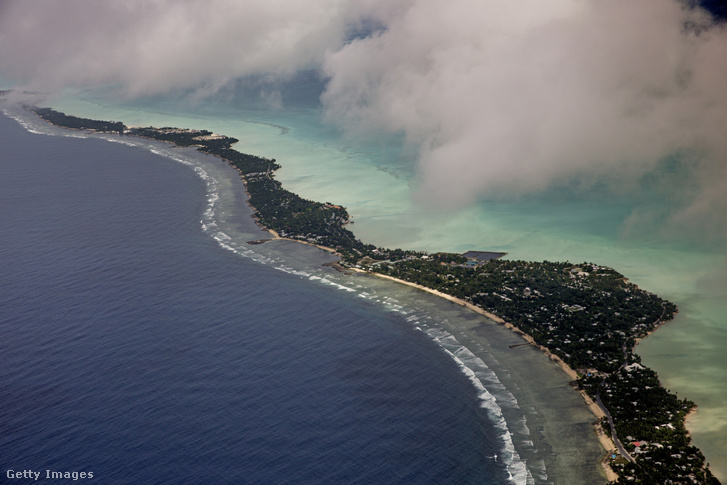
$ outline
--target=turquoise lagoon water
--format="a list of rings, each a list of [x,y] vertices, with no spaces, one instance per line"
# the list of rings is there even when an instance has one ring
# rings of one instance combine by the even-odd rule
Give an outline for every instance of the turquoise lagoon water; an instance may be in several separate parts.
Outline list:
[[[509,201],[484,201],[454,212],[444,212],[416,191],[416,167],[414,154],[402,147],[397,137],[358,141],[347,138],[323,121],[322,111],[314,99],[319,89],[313,82],[285,93],[285,108],[269,107],[249,97],[234,95],[195,103],[169,97],[133,101],[115,100],[97,93],[74,93],[48,103],[57,109],[80,116],[124,121],[128,125],[175,126],[206,129],[239,138],[238,150],[277,159],[283,166],[277,176],[288,188],[310,199],[339,203],[347,207],[356,223],[350,227],[361,239],[382,246],[441,251],[462,251],[474,249],[505,251],[512,259],[590,261],[612,266],[641,287],[676,302],[681,309],[677,318],[640,343],[638,351],[646,364],[656,369],[666,387],[697,402],[700,411],[688,424],[695,442],[704,452],[716,476],[727,480],[727,387],[721,386],[727,367],[727,358],[722,351],[727,343],[727,291],[724,253],[685,239],[661,237],[652,227],[627,231],[625,222],[635,210],[648,210],[669,205],[668,195],[621,197],[571,195],[561,192]]]

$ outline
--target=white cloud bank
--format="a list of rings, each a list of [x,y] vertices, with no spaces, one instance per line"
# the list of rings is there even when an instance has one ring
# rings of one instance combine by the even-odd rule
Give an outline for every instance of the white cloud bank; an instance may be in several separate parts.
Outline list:
[[[13,0],[0,3],[0,65],[4,72],[34,88],[46,90],[66,86],[121,85],[129,97],[162,93],[172,90],[200,87],[212,91],[237,77],[252,75],[288,75],[300,69],[320,64],[327,49],[341,45],[351,9],[338,0],[312,0],[300,1],[278,0],[253,1],[227,0],[145,0],[110,2],[91,0]]]
[[[273,0],[257,1],[215,0],[98,2],[92,0],[0,1],[0,72],[33,88],[117,84],[131,97],[193,87],[212,92],[234,79],[251,75],[287,76],[303,68],[321,68],[329,80],[323,101],[329,119],[352,132],[401,132],[419,150],[419,195],[455,207],[469,204],[479,196],[504,197],[543,191],[557,185],[577,182],[584,191],[595,181],[608,184],[616,193],[636,190],[639,178],[672,153],[690,153],[681,159],[685,182],[693,191],[681,195],[681,207],[669,217],[676,227],[725,235],[727,198],[727,30],[713,26],[705,13],[685,9],[675,0],[551,0],[447,0]],[[350,30],[371,19],[383,27],[374,34],[347,42]],[[649,218],[647,214],[635,214],[631,225]]]
[[[676,2],[619,0],[606,2],[570,0],[547,2],[521,1],[486,2],[421,0],[389,23],[389,29],[380,36],[360,40],[328,56],[325,67],[332,80],[324,97],[330,116],[352,128],[403,131],[411,142],[421,145],[422,191],[453,204],[466,203],[479,194],[519,193],[542,190],[559,180],[579,175],[596,179],[631,180],[677,149],[698,148],[721,166],[727,159],[727,36],[724,30],[711,30],[698,35],[684,31],[685,20],[704,24],[707,18],[683,11]]]

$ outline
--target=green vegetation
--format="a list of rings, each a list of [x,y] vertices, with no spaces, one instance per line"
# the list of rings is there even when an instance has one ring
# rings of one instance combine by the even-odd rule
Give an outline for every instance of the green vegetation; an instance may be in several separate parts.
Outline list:
[[[614,372],[624,361],[623,346],[633,346],[634,338],[643,337],[662,319],[671,319],[676,309],[674,305],[627,282],[622,275],[612,269],[587,263],[576,266],[566,262],[537,262],[495,260],[469,268],[458,262],[442,264],[441,258],[412,259],[391,264],[378,265],[373,270],[438,290],[474,304],[495,314],[531,335],[537,343],[548,348],[574,368],[582,368],[600,372]]]
[[[684,427],[685,414],[695,406],[693,402],[679,399],[661,386],[654,371],[641,365],[639,357],[632,352],[636,339],[645,336],[663,322],[672,319],[676,311],[675,305],[635,286],[613,269],[591,263],[539,262],[493,260],[483,264],[463,265],[457,254],[441,254],[372,265],[370,270],[429,287],[464,300],[497,315],[532,336],[535,342],[559,357],[580,374],[579,387],[593,397],[612,418],[615,434],[611,437],[624,444],[628,459],[611,459],[611,466],[620,476],[618,483],[640,483],[645,484],[686,483],[719,484],[705,465],[704,456],[692,445]],[[606,420],[601,425],[610,432],[610,423]]]
[[[75,117],[66,115],[48,108],[33,108],[33,111],[39,116],[56,125],[68,128],[77,129],[85,129],[104,132],[111,132],[122,133],[125,127],[123,123],[119,122],[101,121]]]
[[[539,262],[492,260],[487,262],[469,261],[463,255],[448,253],[429,254],[414,251],[380,248],[361,242],[346,227],[350,219],[345,207],[307,200],[283,188],[273,173],[281,166],[274,160],[240,153],[230,147],[237,139],[212,134],[208,131],[150,127],[128,129],[121,123],[95,121],[65,115],[46,108],[34,108],[35,113],[53,123],[64,127],[116,132],[170,142],[180,146],[196,146],[199,150],[222,158],[238,170],[246,186],[258,223],[286,237],[335,249],[342,257],[341,265],[394,277],[428,287],[456,297],[497,315],[532,336],[536,343],[559,357],[579,373],[578,386],[596,400],[608,416],[601,424],[619,446],[623,444],[622,456],[611,458],[611,466],[619,475],[618,483],[660,484],[669,483],[717,484],[699,450],[693,446],[684,426],[684,418],[695,404],[679,398],[662,387],[655,372],[643,366],[633,350],[636,340],[672,318],[677,310],[675,305],[635,286],[613,269],[591,263]]]
[[[684,425],[685,416],[695,405],[692,401],[679,398],[662,387],[655,372],[637,362],[633,362],[607,377],[598,390],[604,404],[612,415],[617,434],[634,460],[611,465],[621,473],[618,483],[635,483],[627,477],[636,477],[636,483],[700,483],[715,484],[719,483],[704,466],[704,457],[697,447],[692,446]]]

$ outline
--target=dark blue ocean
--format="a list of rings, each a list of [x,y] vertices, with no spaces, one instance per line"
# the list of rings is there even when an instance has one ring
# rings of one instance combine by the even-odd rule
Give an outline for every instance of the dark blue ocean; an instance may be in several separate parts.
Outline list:
[[[190,167],[145,150],[103,140],[32,134],[13,120],[0,115],[0,449],[1,483],[34,483],[8,474],[31,470],[46,476],[46,471],[93,473],[93,478],[77,481],[110,484],[205,483],[278,484],[509,484],[507,469],[492,458],[500,450],[469,379],[442,349],[398,314],[381,310],[366,300],[225,250],[199,223],[208,201],[205,183]]]

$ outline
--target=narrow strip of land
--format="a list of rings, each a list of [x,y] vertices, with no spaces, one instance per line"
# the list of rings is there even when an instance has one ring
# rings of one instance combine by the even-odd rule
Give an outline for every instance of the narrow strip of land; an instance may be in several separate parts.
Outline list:
[[[576,382],[580,393],[598,420],[598,436],[610,454],[605,463],[613,470],[608,479],[622,483],[684,483],[717,484],[700,451],[693,446],[684,426],[685,416],[696,407],[693,402],[679,398],[662,387],[655,372],[641,364],[639,356],[632,352],[636,343],[674,316],[677,310],[675,305],[633,285],[615,270],[592,263],[513,261],[498,259],[479,260],[477,254],[498,254],[482,251],[463,255],[382,248],[360,242],[347,227],[350,217],[345,208],[330,202],[309,201],[285,189],[275,178],[275,172],[280,166],[275,160],[241,153],[231,148],[236,139],[201,130],[150,127],[129,129],[121,123],[91,120],[66,115],[47,108],[35,108],[34,112],[51,123],[66,127],[144,137],[169,142],[179,146],[196,146],[200,151],[222,158],[239,172],[258,223],[276,238],[284,238],[313,245],[340,255],[340,267],[353,271],[361,271],[415,287],[459,304],[509,328],[550,357]]]

